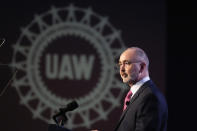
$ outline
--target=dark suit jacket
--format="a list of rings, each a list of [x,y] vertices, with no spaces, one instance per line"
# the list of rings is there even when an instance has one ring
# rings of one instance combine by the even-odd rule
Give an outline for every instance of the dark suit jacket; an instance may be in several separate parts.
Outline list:
[[[164,97],[157,88],[151,80],[145,82],[140,88],[134,95],[130,101],[130,102],[127,108],[122,114],[117,126],[116,125],[115,131],[166,131],[167,125],[168,112],[168,108]]]

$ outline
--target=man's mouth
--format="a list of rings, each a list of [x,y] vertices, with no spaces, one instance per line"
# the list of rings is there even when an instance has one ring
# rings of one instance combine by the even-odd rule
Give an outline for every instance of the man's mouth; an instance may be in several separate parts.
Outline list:
[[[125,73],[122,73],[121,76],[125,78],[129,75]]]

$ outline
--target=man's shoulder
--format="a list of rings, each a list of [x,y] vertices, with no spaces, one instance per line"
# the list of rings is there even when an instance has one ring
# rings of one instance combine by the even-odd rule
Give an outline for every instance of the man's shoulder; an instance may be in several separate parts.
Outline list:
[[[152,82],[154,81],[150,80],[148,81],[145,83],[143,83],[145,84],[141,87],[144,88],[141,94],[142,97],[144,97],[144,99],[151,99],[157,101],[159,103],[161,103],[167,105],[166,103],[166,99],[162,92],[157,88],[159,87],[155,87],[157,86]]]

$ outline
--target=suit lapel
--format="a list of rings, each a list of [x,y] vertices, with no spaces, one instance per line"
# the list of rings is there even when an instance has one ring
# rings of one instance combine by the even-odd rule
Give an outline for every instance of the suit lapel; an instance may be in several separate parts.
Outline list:
[[[142,93],[145,88],[146,88],[149,83],[151,83],[151,80],[150,80],[146,82],[145,82],[140,88],[134,95],[131,99],[129,105],[128,106],[123,112],[119,120],[118,124],[115,129],[116,130],[120,124],[124,117],[130,107],[133,107],[131,106],[133,102],[137,99],[140,94],[141,93]]]

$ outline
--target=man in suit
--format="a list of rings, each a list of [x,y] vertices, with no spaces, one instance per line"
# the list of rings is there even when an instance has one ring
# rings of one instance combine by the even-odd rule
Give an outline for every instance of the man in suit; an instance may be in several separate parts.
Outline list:
[[[150,79],[149,74],[148,68],[149,66],[149,60],[145,52],[141,49],[137,47],[132,47],[127,49],[120,55],[119,61],[120,75],[124,83],[128,84],[130,88],[130,89],[125,98],[123,112],[117,125],[115,129],[115,131],[166,131],[167,129],[168,108],[166,102],[165,98],[159,90]],[[97,130],[91,130],[94,131],[99,131]]]
[[[119,60],[120,74],[121,77],[124,83],[126,83],[129,85],[130,89],[128,95],[130,92],[130,98],[125,98],[125,100],[123,112],[119,121],[115,129],[115,131],[166,131],[167,126],[168,110],[168,109],[165,98],[162,94],[150,79],[149,74],[148,68],[149,64],[149,60],[145,52],[141,49],[137,47],[131,47],[124,51],[121,55]]]

